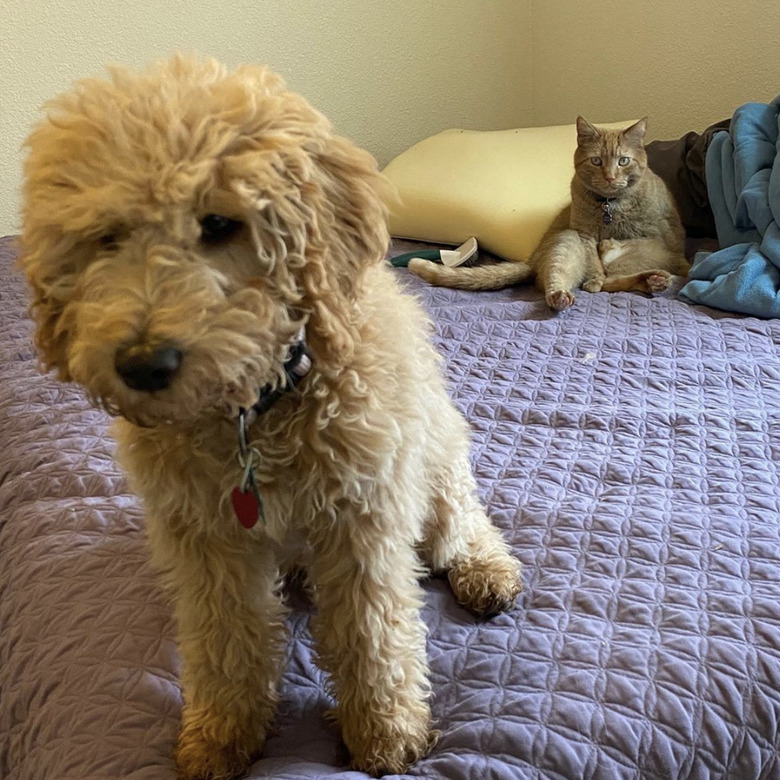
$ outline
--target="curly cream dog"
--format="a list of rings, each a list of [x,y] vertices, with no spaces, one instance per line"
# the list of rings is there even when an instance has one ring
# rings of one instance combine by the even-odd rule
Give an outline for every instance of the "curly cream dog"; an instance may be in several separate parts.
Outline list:
[[[240,775],[262,747],[275,707],[286,639],[279,573],[289,560],[305,561],[316,606],[315,636],[338,703],[336,714],[355,767],[375,774],[401,771],[432,745],[420,573],[445,570],[457,599],[479,615],[510,608],[520,588],[519,565],[481,507],[469,465],[467,426],[448,399],[428,336],[428,322],[416,302],[402,294],[383,260],[388,244],[381,178],[371,157],[334,133],[327,120],[265,68],[244,66],[232,72],[216,63],[178,57],[141,73],[112,70],[110,80],[85,80],[49,105],[48,117],[31,132],[26,168],[22,264],[31,284],[37,343],[45,363],[65,381],[81,383],[93,400],[114,415],[120,460],[144,502],[153,563],[162,571],[175,605],[185,707],[175,760],[182,778],[222,778]],[[248,431],[241,463],[237,418],[265,398]],[[291,368],[290,355],[297,351],[305,360]],[[296,387],[285,377],[296,368]]]

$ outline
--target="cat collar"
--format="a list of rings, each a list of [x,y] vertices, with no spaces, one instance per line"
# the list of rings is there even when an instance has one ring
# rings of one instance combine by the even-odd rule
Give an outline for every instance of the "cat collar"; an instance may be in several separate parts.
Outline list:
[[[615,198],[605,198],[600,196],[596,196],[596,200],[601,206],[603,214],[602,215],[602,220],[603,224],[608,225],[614,220],[611,211],[611,205]]]

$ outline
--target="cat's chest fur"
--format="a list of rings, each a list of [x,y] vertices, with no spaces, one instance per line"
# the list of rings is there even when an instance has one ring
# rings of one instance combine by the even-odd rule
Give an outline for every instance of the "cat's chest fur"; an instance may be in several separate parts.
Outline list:
[[[637,231],[637,205],[624,203],[619,199],[612,199],[602,202],[584,203],[578,211],[578,222],[582,222],[582,227],[576,228],[581,232],[591,236],[597,241],[608,239],[622,240],[638,237],[642,234]]]
[[[628,192],[615,198],[605,199],[594,194],[582,186],[573,186],[570,226],[582,235],[593,238],[596,242],[607,239],[624,240],[659,235],[662,226],[665,222],[661,203],[654,190],[652,178],[646,174],[646,178]]]

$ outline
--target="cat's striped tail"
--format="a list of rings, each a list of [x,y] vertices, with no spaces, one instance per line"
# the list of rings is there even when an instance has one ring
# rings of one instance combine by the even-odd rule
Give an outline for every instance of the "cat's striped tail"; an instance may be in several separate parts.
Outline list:
[[[531,267],[523,262],[503,262],[492,265],[484,265],[469,267],[449,267],[419,258],[415,258],[409,261],[408,268],[415,274],[433,285],[474,291],[485,290],[495,290],[521,283],[531,278],[533,274]]]

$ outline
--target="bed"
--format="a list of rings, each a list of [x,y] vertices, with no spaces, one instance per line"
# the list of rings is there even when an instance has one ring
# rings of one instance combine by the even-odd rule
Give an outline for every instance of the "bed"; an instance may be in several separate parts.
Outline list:
[[[479,294],[428,287],[403,269],[394,270],[430,311],[454,399],[473,427],[473,461],[483,499],[524,565],[525,590],[512,612],[481,622],[457,606],[442,579],[425,582],[434,718],[442,736],[432,753],[403,776],[445,780],[507,780],[780,778],[780,322],[730,314],[678,301],[674,291],[652,298],[628,293],[580,295],[573,309],[555,316],[531,287]],[[172,614],[145,557],[142,513],[114,464],[105,414],[91,409],[78,391],[37,373],[23,283],[13,268],[14,242],[3,238],[0,251],[0,777],[9,780],[170,779],[181,704]],[[321,716],[332,704],[316,665],[308,627],[311,607],[303,593],[291,591],[289,660],[275,729],[250,778],[358,780],[336,730]]]

